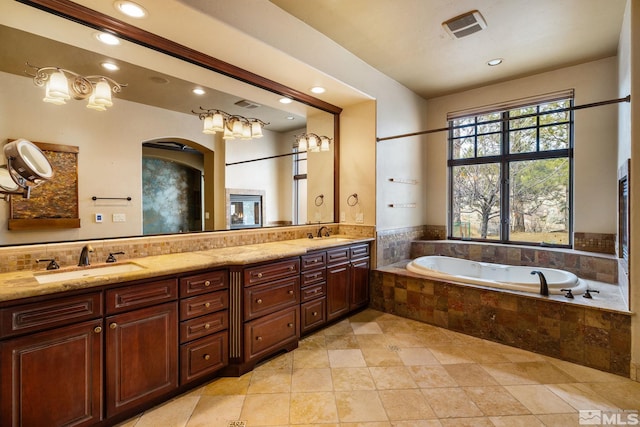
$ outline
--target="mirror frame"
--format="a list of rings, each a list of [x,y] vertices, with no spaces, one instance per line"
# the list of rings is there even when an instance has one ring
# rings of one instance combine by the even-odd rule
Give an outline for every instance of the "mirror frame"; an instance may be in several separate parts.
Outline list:
[[[339,202],[340,148],[340,115],[342,108],[236,66],[124,22],[110,16],[75,3],[69,0],[14,0],[20,3],[42,10],[100,31],[104,31],[112,33],[123,39],[196,65],[279,95],[292,98],[296,101],[334,115],[334,203],[333,222],[337,224],[339,217]]]

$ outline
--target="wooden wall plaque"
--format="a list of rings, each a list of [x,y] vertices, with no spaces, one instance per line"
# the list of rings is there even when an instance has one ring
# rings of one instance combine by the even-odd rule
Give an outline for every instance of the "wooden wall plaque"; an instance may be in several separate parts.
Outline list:
[[[13,195],[10,200],[10,216],[8,224],[8,230],[58,229],[69,228],[79,228],[80,224],[78,204],[78,158],[79,147],[74,146],[47,143],[31,141],[41,149],[51,164],[54,171],[54,175],[51,180],[31,189],[30,198],[26,199]]]

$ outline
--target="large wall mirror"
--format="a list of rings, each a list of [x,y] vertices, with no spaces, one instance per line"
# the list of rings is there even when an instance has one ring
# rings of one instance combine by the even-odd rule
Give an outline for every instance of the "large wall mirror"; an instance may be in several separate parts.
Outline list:
[[[78,184],[80,228],[65,229],[7,230],[9,204],[0,205],[0,245],[52,242],[161,234],[334,222],[337,181],[338,145],[337,134],[339,108],[233,67],[214,73],[211,58],[169,44],[159,43],[149,34],[116,20],[65,1],[42,0],[35,2],[5,2],[0,19],[0,36],[3,46],[0,56],[0,144],[16,138],[78,147]],[[61,105],[42,102],[46,91],[24,72],[33,72],[26,62],[38,67],[53,66],[71,70],[82,75],[104,75],[128,85],[113,97],[113,106],[104,111],[88,110],[86,102],[72,99]],[[265,123],[262,139],[223,139],[221,134],[203,134],[203,122],[197,114],[201,107],[259,120]],[[296,153],[296,135],[312,133],[333,138],[328,151]],[[121,46],[103,46],[95,37],[98,28],[106,28],[123,36]],[[103,62],[115,63],[120,70],[110,72],[100,67]],[[20,3],[35,3],[39,8],[51,6],[59,9],[53,13]],[[286,105],[278,102],[284,95],[294,101]],[[58,15],[75,15],[76,22]],[[205,93],[199,96],[192,91],[201,88]],[[101,213],[102,222],[95,219]]]

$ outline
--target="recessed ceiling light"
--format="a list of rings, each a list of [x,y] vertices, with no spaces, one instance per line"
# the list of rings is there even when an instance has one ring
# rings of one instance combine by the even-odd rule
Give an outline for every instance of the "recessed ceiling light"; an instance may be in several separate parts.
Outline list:
[[[280,99],[279,102],[284,104],[288,104],[293,102],[294,101],[290,98],[284,97]]]
[[[112,34],[102,32],[104,33],[98,33],[96,36],[97,39],[103,43],[109,45],[119,45],[120,41],[117,37]]]
[[[487,63],[487,65],[491,66],[495,66],[500,65],[503,61],[503,59],[501,58],[494,58],[496,59],[489,60]]]
[[[109,62],[102,62],[101,65],[104,69],[111,71],[115,71],[119,70],[119,68],[116,64]]]
[[[327,90],[323,87],[317,86],[315,86],[310,89],[311,91],[312,92],[316,94],[321,94],[325,92]]]
[[[135,18],[142,18],[147,16],[147,11],[141,6],[133,2],[129,1],[120,0],[115,2],[115,6],[117,10],[130,17]]]
[[[289,120],[295,120],[295,117],[293,116],[286,116],[286,119]]]
[[[193,91],[194,94],[199,95],[204,95],[205,93],[205,91],[201,88],[194,88]]]

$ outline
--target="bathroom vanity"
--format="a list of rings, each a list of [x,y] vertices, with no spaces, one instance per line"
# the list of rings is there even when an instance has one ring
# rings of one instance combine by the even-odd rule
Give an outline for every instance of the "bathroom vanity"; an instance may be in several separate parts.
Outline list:
[[[280,242],[143,258],[132,260],[142,268],[133,271],[38,283],[32,271],[0,274],[0,426],[111,425],[220,375],[236,376],[253,369],[255,365],[281,352],[296,348],[300,337],[368,304],[370,239],[335,239]]]

